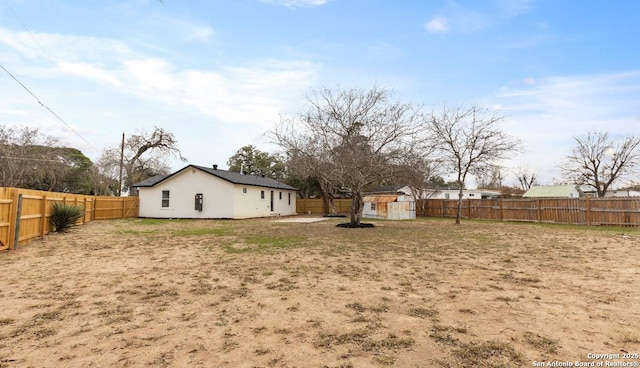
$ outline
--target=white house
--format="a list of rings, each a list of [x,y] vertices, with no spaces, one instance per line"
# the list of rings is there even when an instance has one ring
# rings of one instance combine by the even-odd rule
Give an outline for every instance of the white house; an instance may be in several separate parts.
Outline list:
[[[636,197],[640,196],[640,191],[631,189],[620,189],[618,190],[610,190],[606,192],[605,197],[608,198],[618,198],[623,197],[621,198],[630,197]]]
[[[426,189],[422,194],[422,199],[458,199],[460,194],[458,189]],[[485,190],[477,189],[463,189],[462,195],[462,199],[487,199],[496,198],[500,196],[500,192],[496,191]]]
[[[210,167],[189,165],[172,174],[153,177],[133,185],[139,191],[139,216],[153,218],[201,218],[205,219],[222,218],[236,219],[275,216],[279,215],[283,216],[296,214],[296,199],[297,189],[267,177],[248,175],[217,169],[217,165]]]

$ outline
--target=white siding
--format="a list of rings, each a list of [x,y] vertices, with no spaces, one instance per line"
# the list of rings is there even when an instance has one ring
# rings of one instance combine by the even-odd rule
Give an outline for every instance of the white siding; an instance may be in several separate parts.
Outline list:
[[[390,220],[399,220],[416,219],[415,202],[411,201],[404,201],[402,202],[396,202],[388,204],[387,213],[387,218]]]
[[[256,187],[236,184],[234,194],[234,218],[245,218],[275,216],[287,216],[296,214],[296,192],[291,190],[287,190],[262,187]],[[273,211],[271,207],[272,203],[271,194],[273,193]],[[264,197],[263,199],[260,192],[264,192]],[[246,193],[243,192],[246,187]],[[291,199],[289,202],[289,195]]]
[[[265,217],[275,215],[294,215],[296,211],[296,192],[292,190],[278,190],[269,188],[237,184],[234,184],[197,169],[190,168],[151,187],[139,187],[140,207],[140,217],[163,218],[231,218],[239,219],[244,218]],[[162,190],[170,190],[169,208],[162,208]],[[195,210],[195,196],[199,193],[203,194],[203,206],[202,211]],[[270,192],[274,191],[274,208],[271,212]],[[261,199],[261,191],[264,191],[264,199]],[[291,193],[291,203],[289,204],[288,197]],[[282,201],[278,198],[282,191]]]
[[[432,199],[459,199],[459,190],[455,189],[453,190],[427,190],[426,193],[423,193],[423,198]],[[463,190],[462,199],[482,199],[482,191],[467,190]]]

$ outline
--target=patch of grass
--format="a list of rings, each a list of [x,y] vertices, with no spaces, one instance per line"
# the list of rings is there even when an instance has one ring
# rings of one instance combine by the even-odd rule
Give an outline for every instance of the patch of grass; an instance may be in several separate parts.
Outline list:
[[[434,317],[438,315],[438,311],[434,309],[431,309],[419,307],[413,307],[408,310],[408,315],[414,317],[423,318]]]
[[[146,292],[141,298],[143,300],[148,300],[156,298],[169,297],[173,297],[178,296],[178,292],[177,289],[173,288],[168,288],[170,289],[151,289]]]
[[[505,296],[498,296],[500,297],[496,297],[497,302],[498,301],[509,302],[514,302],[518,301],[518,299]]]
[[[374,341],[368,344],[363,347],[365,351],[368,350],[378,349],[382,348],[395,350],[400,349],[409,348],[415,344],[415,340],[410,337],[400,337],[392,333],[383,339],[378,341]]]
[[[345,307],[355,310],[357,312],[362,313],[366,311],[366,308],[362,305],[361,304],[356,302],[357,303],[354,303],[346,304]]]
[[[15,322],[16,321],[12,318],[0,318],[0,326],[9,325]]]
[[[259,356],[261,355],[265,355],[271,352],[271,349],[269,348],[259,348],[255,350],[255,354]]]
[[[456,346],[459,341],[457,338],[452,337],[449,331],[452,329],[448,327],[440,325],[434,325],[429,336],[437,342],[445,345],[452,346]]]
[[[397,358],[387,355],[384,354],[374,355],[373,360],[374,362],[381,365],[385,365],[389,366],[394,365],[397,359]]]
[[[459,360],[461,367],[481,367],[494,368],[503,367],[522,366],[523,362],[522,356],[510,345],[506,343],[494,341],[486,341],[488,342],[476,343],[473,342],[460,344],[459,348],[453,350],[453,355]]]
[[[138,225],[163,225],[168,223],[177,221],[178,220],[164,219],[142,218],[139,218],[130,220],[133,224]],[[191,222],[188,220],[179,220],[182,222]]]
[[[557,352],[558,342],[555,340],[547,338],[535,333],[529,332],[525,332],[524,337],[524,341],[528,344],[538,349],[549,353],[553,353]]]
[[[370,331],[366,329],[358,329],[353,331],[341,334],[329,333],[320,332],[314,342],[314,346],[317,347],[329,348],[335,345],[340,345],[350,343],[359,345],[364,343],[370,336]]]
[[[306,247],[316,243],[310,243],[306,237],[298,236],[257,235],[247,235],[240,238],[244,242],[232,244],[223,244],[222,247],[225,252],[233,254],[240,254],[264,252],[275,249],[289,249]]]
[[[621,341],[623,343],[640,343],[640,335],[639,335],[635,332],[625,331],[622,336]]]
[[[389,311],[390,307],[388,305],[384,304],[380,304],[372,307],[369,307],[369,310],[375,313],[383,313]]]
[[[61,312],[57,310],[53,311],[51,311],[39,313],[33,316],[33,320],[36,321],[44,321],[59,320],[61,315]]]
[[[227,228],[212,228],[209,227],[205,228],[181,229],[172,231],[172,235],[177,237],[198,236],[203,236],[210,235],[221,236],[232,235],[234,232]]]

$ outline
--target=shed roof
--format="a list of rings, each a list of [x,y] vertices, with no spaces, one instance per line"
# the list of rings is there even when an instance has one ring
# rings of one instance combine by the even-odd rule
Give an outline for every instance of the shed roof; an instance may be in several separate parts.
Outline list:
[[[390,202],[396,202],[398,199],[398,195],[368,195],[370,196],[365,196],[363,199],[364,202],[373,202],[377,203]]]
[[[248,185],[287,190],[296,190],[298,189],[271,178],[252,175],[245,175],[235,172],[225,170],[215,169],[211,167],[207,167],[194,165],[187,165],[187,166],[171,174],[155,176],[134,184],[133,187],[152,187],[190,168],[194,168],[234,184]]]
[[[523,197],[571,197],[577,190],[579,194],[581,192],[576,185],[554,185],[550,186],[532,186],[528,191],[523,194]]]

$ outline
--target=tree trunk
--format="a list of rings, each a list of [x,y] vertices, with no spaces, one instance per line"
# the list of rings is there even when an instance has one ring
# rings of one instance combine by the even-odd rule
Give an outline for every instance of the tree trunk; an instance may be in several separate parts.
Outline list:
[[[462,224],[461,223],[461,211],[462,203],[463,191],[462,184],[459,183],[460,186],[458,199],[457,204],[456,216],[456,220],[455,224],[458,225]]]
[[[334,197],[331,193],[325,192],[324,192],[322,197],[323,201],[323,211],[324,215],[334,215],[338,212],[337,211],[335,206]]]
[[[361,193],[353,193],[352,199],[351,212],[351,218],[350,227],[359,227],[361,222],[362,213],[364,206],[363,198]]]

